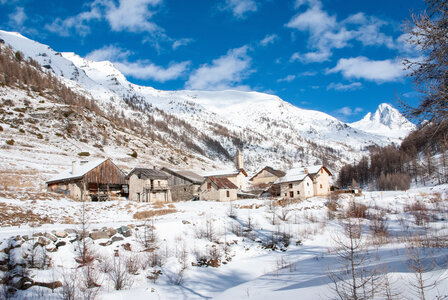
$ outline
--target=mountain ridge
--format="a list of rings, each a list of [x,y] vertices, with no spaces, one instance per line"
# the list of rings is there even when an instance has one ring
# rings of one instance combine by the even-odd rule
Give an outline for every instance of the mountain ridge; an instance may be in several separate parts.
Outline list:
[[[95,62],[83,58],[72,52],[59,53],[47,46],[26,38],[21,35],[0,31],[0,37],[15,50],[23,52],[26,56],[37,60],[47,71],[55,75],[72,89],[88,97],[93,97],[106,111],[110,107],[130,119],[144,123],[150,118],[158,120],[172,116],[182,120],[166,124],[176,131],[205,151],[200,155],[205,155],[213,160],[229,165],[231,161],[229,155],[237,148],[243,148],[254,169],[269,164],[275,167],[288,167],[298,164],[312,164],[316,162],[335,161],[336,167],[344,162],[356,160],[370,144],[383,145],[399,141],[400,138],[390,137],[357,129],[323,112],[302,109],[276,96],[258,92],[228,91],[193,91],[189,90],[165,91],[130,83],[125,76],[109,61]],[[176,137],[162,136],[172,143],[176,143]],[[181,124],[190,124],[193,129],[187,129]],[[159,128],[151,128],[157,132]]]

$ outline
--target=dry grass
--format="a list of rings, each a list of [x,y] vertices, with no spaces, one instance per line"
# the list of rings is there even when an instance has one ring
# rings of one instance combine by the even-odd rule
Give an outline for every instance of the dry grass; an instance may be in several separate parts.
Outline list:
[[[135,213],[134,212],[133,218],[136,219],[145,219],[150,218],[156,216],[160,216],[175,213],[178,211],[175,209],[170,209],[172,208],[168,209],[151,210],[139,211]]]
[[[239,209],[260,209],[258,208],[265,206],[262,204],[253,204],[249,205],[243,205],[236,207]]]
[[[26,224],[33,224],[37,225],[46,224],[52,224],[55,222],[48,216],[44,216],[35,214],[32,210],[24,210],[21,206],[9,205],[4,203],[0,203],[0,226],[4,227],[7,226],[20,226]]]

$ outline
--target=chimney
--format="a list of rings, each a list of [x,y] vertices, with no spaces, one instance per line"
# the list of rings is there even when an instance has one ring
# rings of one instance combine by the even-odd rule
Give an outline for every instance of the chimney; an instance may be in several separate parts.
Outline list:
[[[304,169],[304,173],[307,174],[308,174],[308,168],[305,167]]]
[[[77,163],[76,161],[72,161],[72,175],[74,175],[78,172]]]

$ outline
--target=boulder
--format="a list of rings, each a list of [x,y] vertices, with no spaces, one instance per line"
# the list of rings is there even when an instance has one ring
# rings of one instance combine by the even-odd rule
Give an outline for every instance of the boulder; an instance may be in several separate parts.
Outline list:
[[[122,226],[118,228],[117,227],[117,232],[121,234],[123,234],[123,232],[129,231],[129,227],[127,226]]]
[[[124,232],[121,234],[125,237],[129,237],[133,235],[132,234],[131,230],[129,230]]]
[[[68,233],[64,231],[60,231],[62,232],[56,232],[55,235],[56,237],[61,238],[66,238],[68,235]]]
[[[79,232],[75,229],[69,228],[70,229],[65,229],[64,231],[69,234],[76,234]]]
[[[57,247],[52,243],[50,244],[46,246],[45,245],[45,249],[49,252],[55,252],[57,251]]]
[[[96,231],[91,233],[90,232],[90,236],[93,240],[102,239],[109,239],[109,235],[106,232],[102,231]]]
[[[192,224],[190,222],[186,220],[182,220],[182,223],[185,224]]]
[[[44,236],[53,242],[56,242],[57,241],[57,237],[56,236],[52,234],[47,232]]]
[[[54,245],[58,248],[66,245],[66,242],[64,241],[60,241],[58,242]]]
[[[35,244],[36,247],[36,244],[43,246],[49,245],[52,242],[49,239],[41,236],[39,236],[36,243]]]
[[[118,231],[113,228],[107,228],[106,231],[108,233],[109,237],[110,237],[114,236],[117,232]]]
[[[112,242],[115,242],[124,240],[124,238],[120,236],[113,236],[111,239]]]
[[[112,244],[112,241],[111,240],[107,240],[109,241],[99,243],[100,246],[108,246]]]

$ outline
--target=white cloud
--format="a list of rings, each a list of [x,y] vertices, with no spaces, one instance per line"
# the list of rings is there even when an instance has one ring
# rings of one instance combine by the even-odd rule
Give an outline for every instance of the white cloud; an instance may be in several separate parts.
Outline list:
[[[97,49],[91,52],[86,55],[86,59],[92,60],[95,61],[101,61],[105,60],[112,61],[120,61],[127,60],[128,57],[132,54],[131,51],[127,50],[111,45],[107,46],[102,47],[104,48]]]
[[[163,1],[159,0],[119,0],[119,6],[115,5],[114,1],[106,1],[106,17],[113,31],[149,32],[151,33],[160,30],[159,26],[150,20],[155,13],[155,11],[149,9],[149,5],[153,8],[157,7]]]
[[[381,31],[383,27],[388,25],[387,22],[375,17],[367,16],[363,13],[359,13],[352,15],[341,21],[337,21],[336,16],[329,15],[324,9],[320,0],[297,0],[295,4],[295,8],[307,7],[305,11],[298,13],[284,26],[304,32],[309,33],[308,43],[308,47],[311,51],[304,53],[294,53],[290,61],[298,60],[304,63],[328,61],[332,55],[332,49],[340,49],[352,46],[353,42],[357,41],[364,46],[384,46],[390,49],[397,49],[396,41],[392,37],[387,35]]]
[[[177,49],[178,47],[185,46],[193,42],[193,39],[189,38],[181,38],[183,39],[175,40],[172,46],[173,49]]]
[[[295,80],[297,76],[295,75],[287,75],[286,77],[278,79],[277,82],[290,82],[294,80],[294,78]]]
[[[329,16],[326,12],[321,9],[320,5],[315,5],[307,9],[304,13],[298,14],[291,19],[286,25],[288,27],[297,29],[301,31],[309,31],[312,35],[316,35],[324,31],[334,27],[336,24],[336,18],[333,16]]]
[[[226,55],[225,55],[213,60],[211,64],[205,64],[201,66],[191,74],[185,86],[190,89],[207,90],[222,90],[232,88],[238,88],[239,83],[253,71],[250,70],[251,58],[247,55],[248,47],[244,45],[243,47],[229,50]]]
[[[17,7],[15,11],[13,13],[9,14],[9,23],[14,25],[19,26],[23,25],[23,24],[27,18],[27,15],[26,15],[23,7]]]
[[[179,63],[172,63],[166,68],[159,66],[147,61],[139,61],[135,62],[127,62],[123,63],[119,62],[115,62],[114,65],[124,74],[139,79],[149,79],[160,82],[164,82],[170,80],[177,79],[185,73],[187,69],[190,64],[188,61]]]
[[[268,46],[266,45],[271,44],[273,43],[278,39],[278,35],[274,34],[268,34],[270,35],[266,35],[266,37],[260,41],[260,44],[263,46]]]
[[[222,4],[221,9],[224,10],[230,10],[235,17],[240,19],[245,18],[247,13],[250,12],[254,12],[258,10],[257,3],[253,0],[225,0],[225,3]]]
[[[70,33],[70,29],[74,29],[79,35],[84,36],[90,33],[90,26],[87,24],[92,21],[101,19],[102,15],[100,8],[97,1],[94,1],[90,6],[90,10],[80,13],[77,15],[69,17],[65,19],[57,18],[54,20],[52,24],[46,24],[45,28],[50,31],[58,34],[62,36],[68,36]]]
[[[124,75],[133,77],[139,79],[149,79],[160,82],[176,79],[184,75],[190,65],[189,61],[177,63],[171,62],[167,68],[160,66],[158,66],[146,60],[141,60],[134,62],[129,62],[128,58],[132,55],[132,52],[112,45],[110,45],[93,51],[86,55],[86,59],[97,61],[107,60],[113,62],[117,69],[119,69]]]
[[[335,111],[337,115],[350,116],[355,115],[363,111],[363,109],[359,107],[353,109],[349,107],[343,107]]]
[[[313,71],[306,71],[301,73],[300,72],[300,76],[313,76],[317,75],[317,72]]]
[[[404,71],[401,62],[397,60],[369,60],[368,58],[360,56],[361,57],[349,58],[344,58],[340,59],[335,67],[327,71],[327,73],[336,73],[340,72],[345,78],[352,79],[352,78],[361,79],[378,82],[385,82],[396,81],[404,76]]]
[[[327,86],[327,90],[331,90],[331,89],[339,91],[346,91],[360,89],[362,86],[363,85],[359,82],[355,82],[348,84],[336,83],[332,82]]]

